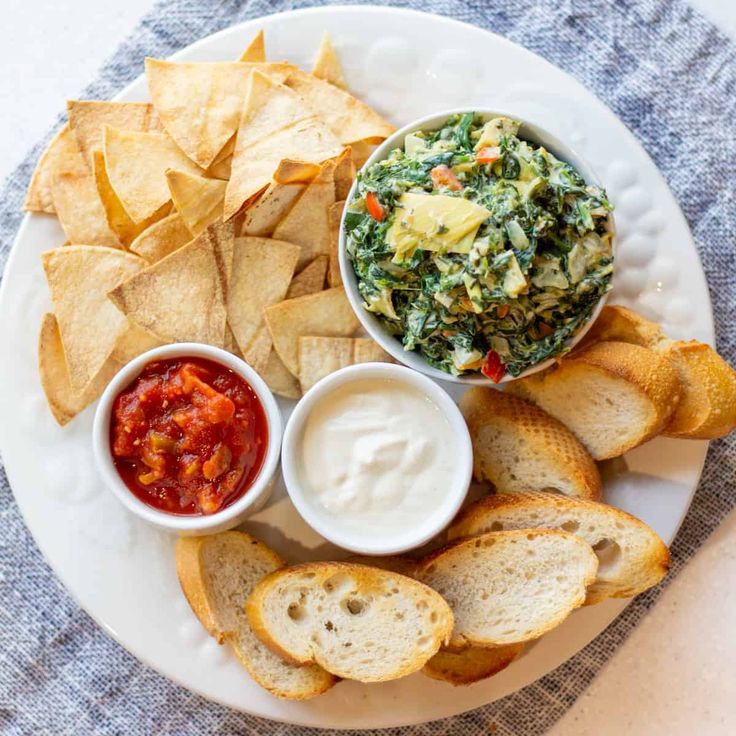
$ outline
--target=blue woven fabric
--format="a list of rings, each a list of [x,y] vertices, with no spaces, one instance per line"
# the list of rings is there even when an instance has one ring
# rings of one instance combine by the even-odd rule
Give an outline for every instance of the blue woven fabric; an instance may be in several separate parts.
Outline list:
[[[733,206],[736,196],[736,51],[733,44],[680,0],[411,0],[394,4],[436,12],[487,28],[529,48],[574,75],[608,104],[634,132],[653,157],[679,201],[693,231],[707,275],[715,311],[719,349],[732,363],[736,355],[736,236]],[[41,557],[18,512],[4,474],[0,475],[0,730],[6,734],[204,734],[291,734],[309,730],[271,723],[217,706],[171,683],[142,664],[106,636],[68,596]],[[570,706],[661,593],[660,589],[638,597],[609,628],[577,656],[526,689],[495,703],[451,720],[383,733],[466,736],[493,731],[500,736],[531,736],[544,733]],[[140,73],[144,55],[164,57],[195,40],[242,20],[315,3],[220,0],[165,0],[157,5],[102,69],[98,78],[79,96],[109,98]],[[736,471],[735,438],[712,443],[701,485],[673,549],[673,578],[733,506]],[[20,206],[34,163],[46,143],[41,141],[6,181],[0,199],[0,264],[5,261],[21,218]]]

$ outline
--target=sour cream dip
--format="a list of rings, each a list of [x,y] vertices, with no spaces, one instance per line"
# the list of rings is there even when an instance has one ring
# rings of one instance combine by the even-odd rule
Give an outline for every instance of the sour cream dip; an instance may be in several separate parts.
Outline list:
[[[467,430],[455,402],[432,381],[406,368],[385,364],[367,364],[338,371],[315,386],[299,403],[286,430],[283,454],[284,475],[291,497],[303,517],[322,535],[346,548],[366,553],[390,553],[423,543],[449,522],[462,501],[469,485],[472,456]]]

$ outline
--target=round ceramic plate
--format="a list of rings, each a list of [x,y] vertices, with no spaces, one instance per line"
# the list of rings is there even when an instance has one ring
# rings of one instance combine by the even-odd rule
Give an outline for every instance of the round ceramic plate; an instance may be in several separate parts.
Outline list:
[[[272,719],[321,727],[377,728],[428,721],[478,707],[527,685],[568,659],[606,627],[626,604],[612,601],[579,610],[497,677],[467,688],[455,688],[419,675],[375,686],[344,682],[313,702],[281,702],[254,684],[225,647],[220,647],[202,630],[178,588],[173,559],[174,538],[133,519],[104,487],[94,468],[91,443],[92,408],[59,429],[46,407],[36,368],[36,339],[42,313],[51,307],[38,254],[63,242],[63,234],[53,217],[26,216],[8,262],[0,296],[0,417],[0,448],[17,502],[41,550],[66,587],[92,617],[132,653],[174,681],[226,705]],[[313,9],[277,15],[236,26],[195,43],[172,58],[182,61],[233,60],[260,26],[265,29],[270,59],[286,58],[309,69],[323,32],[328,30],[343,62],[350,89],[398,125],[440,109],[476,106],[505,109],[544,126],[589,159],[615,203],[620,238],[613,301],[625,304],[661,321],[670,336],[713,341],[713,327],[706,283],[691,237],[681,213],[652,161],[620,121],[576,81],[532,53],[486,31],[444,18],[404,10],[354,7]],[[671,541],[686,511],[700,475],[706,443],[656,439],[604,471],[606,500],[643,518],[666,540]],[[337,554],[299,518],[280,483],[268,507],[244,526],[291,560],[323,559]],[[146,81],[142,76],[119,95],[120,100],[146,100]]]

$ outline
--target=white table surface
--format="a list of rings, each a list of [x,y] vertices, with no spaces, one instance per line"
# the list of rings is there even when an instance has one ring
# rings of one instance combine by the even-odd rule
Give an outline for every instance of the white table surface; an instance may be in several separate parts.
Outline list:
[[[733,642],[736,617],[736,515],[734,511],[668,589],[661,600],[611,660],[580,699],[550,732],[548,736],[621,736],[655,736],[728,735],[736,733],[736,647]],[[0,111],[0,177],[4,178],[21,161],[29,147],[45,132],[69,98],[74,97],[95,76],[96,70],[151,6],[153,0],[70,0],[54,3],[44,0],[3,0],[3,22],[0,26]],[[736,38],[736,0],[691,0],[693,5],[719,25],[723,31]]]

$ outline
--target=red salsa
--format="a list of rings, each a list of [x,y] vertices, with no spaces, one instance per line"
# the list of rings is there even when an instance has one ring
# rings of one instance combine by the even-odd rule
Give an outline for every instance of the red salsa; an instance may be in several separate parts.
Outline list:
[[[188,515],[211,514],[227,506],[245,493],[261,469],[268,441],[268,427],[263,407],[251,386],[233,371],[216,362],[199,358],[175,358],[149,363],[142,372],[115,400],[111,423],[111,445],[114,463],[125,484],[140,500],[157,509],[171,513]]]

